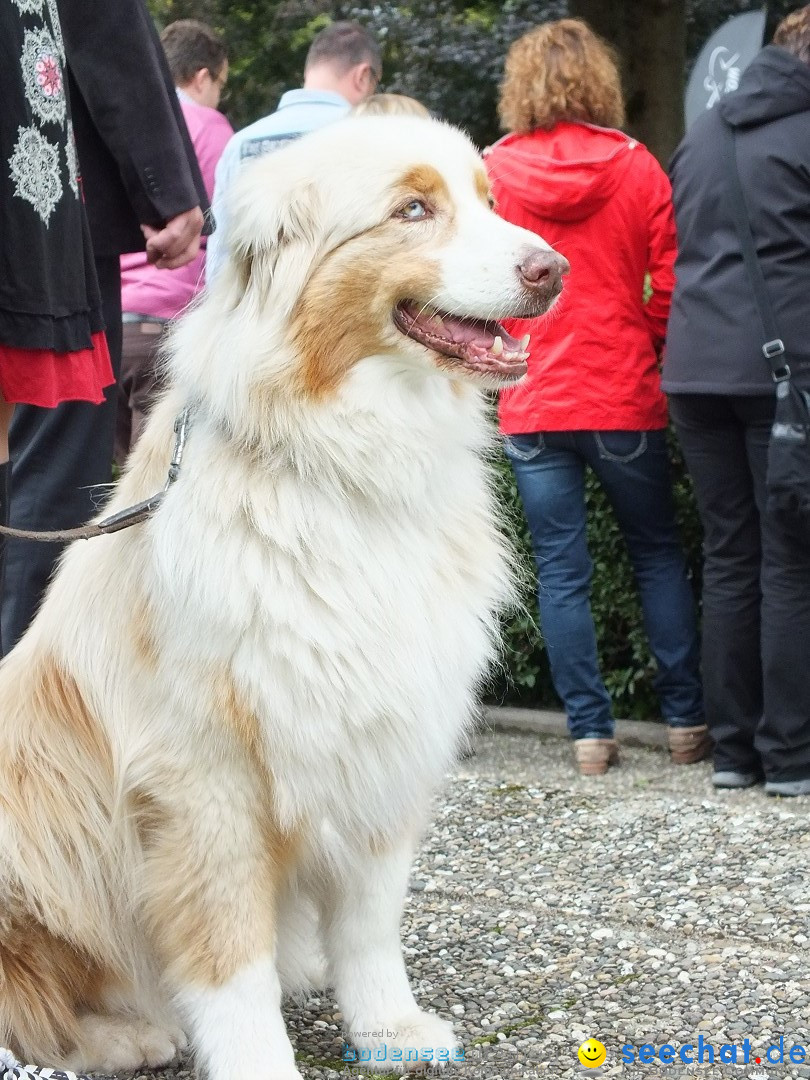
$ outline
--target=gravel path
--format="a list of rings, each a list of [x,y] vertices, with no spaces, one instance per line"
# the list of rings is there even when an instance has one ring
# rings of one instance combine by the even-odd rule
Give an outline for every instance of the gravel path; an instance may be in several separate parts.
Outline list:
[[[622,767],[603,778],[577,778],[565,740],[510,734],[479,736],[477,751],[448,782],[416,864],[403,927],[406,957],[418,1001],[455,1020],[467,1057],[451,1074],[461,1080],[504,1080],[523,1077],[682,1077],[810,1077],[810,887],[810,799],[770,800],[760,790],[716,793],[709,784],[709,764],[673,769],[662,751],[625,750]],[[305,1080],[334,1080],[367,1075],[358,1068],[340,1070],[342,1039],[334,1001],[326,995],[285,1011]],[[784,1036],[785,1064],[622,1064],[620,1049],[624,1044],[697,1044],[700,1035],[718,1051],[725,1044],[751,1042],[751,1059]],[[576,1047],[591,1036],[608,1047],[603,1068],[587,1070],[577,1063]],[[789,1063],[788,1050],[797,1042],[808,1051],[805,1065]],[[181,1069],[162,1073],[169,1080],[190,1076]]]

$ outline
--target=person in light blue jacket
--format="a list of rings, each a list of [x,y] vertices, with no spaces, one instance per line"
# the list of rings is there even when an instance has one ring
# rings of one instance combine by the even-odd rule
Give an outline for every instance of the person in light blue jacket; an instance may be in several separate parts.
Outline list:
[[[229,190],[242,164],[264,154],[277,150],[300,136],[347,115],[350,109],[373,94],[382,78],[382,62],[379,44],[370,32],[358,23],[342,21],[331,24],[314,38],[306,57],[303,88],[284,93],[276,110],[236,133],[227,144],[216,170],[212,209],[217,226],[207,245],[206,281],[212,281],[225,259],[228,240],[227,199]]]

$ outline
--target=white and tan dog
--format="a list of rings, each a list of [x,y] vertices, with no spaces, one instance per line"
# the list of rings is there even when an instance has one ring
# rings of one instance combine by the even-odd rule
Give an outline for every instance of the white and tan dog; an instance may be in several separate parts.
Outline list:
[[[280,1012],[282,990],[305,987],[323,958],[350,1036],[362,1049],[378,1047],[372,1032],[389,1031],[388,1046],[455,1048],[451,1024],[419,1009],[407,982],[398,929],[411,858],[438,785],[463,738],[478,684],[496,650],[496,617],[510,592],[509,555],[499,534],[484,461],[491,439],[481,390],[515,381],[526,370],[522,347],[489,319],[544,313],[558,294],[564,262],[534,235],[501,221],[489,208],[486,176],[471,143],[451,127],[419,119],[357,118],[334,125],[246,169],[234,198],[230,261],[201,303],[179,323],[171,349],[172,388],[154,413],[107,512],[141,501],[164,485],[177,413],[189,405],[191,422],[183,467],[155,516],[129,531],[71,546],[33,626],[0,668],[0,1041],[31,1061],[113,1072],[171,1060],[187,1032],[199,1065],[209,1080],[299,1078]]]

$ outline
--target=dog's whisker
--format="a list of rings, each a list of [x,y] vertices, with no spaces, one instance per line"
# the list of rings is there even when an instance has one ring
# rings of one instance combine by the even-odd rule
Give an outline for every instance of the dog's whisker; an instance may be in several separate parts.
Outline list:
[[[428,308],[433,308],[435,312],[438,310],[435,302],[439,294],[437,293],[422,305],[416,317],[417,319],[421,317]]]

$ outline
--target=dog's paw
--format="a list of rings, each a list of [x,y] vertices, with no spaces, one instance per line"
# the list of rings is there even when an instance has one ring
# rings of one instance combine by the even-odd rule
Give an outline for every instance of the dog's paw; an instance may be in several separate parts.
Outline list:
[[[177,1028],[164,1029],[144,1021],[117,1016],[89,1014],[79,1019],[79,1036],[75,1050],[68,1058],[65,1064],[68,1069],[75,1072],[95,1072],[114,1073],[161,1067],[172,1062],[187,1045],[185,1035]]]
[[[463,1050],[451,1024],[432,1013],[416,1011],[398,1019],[379,1024],[373,1029],[374,1037],[354,1039],[357,1057],[354,1063],[369,1071],[391,1072],[398,1069],[403,1072],[442,1068],[449,1064],[463,1060]]]

